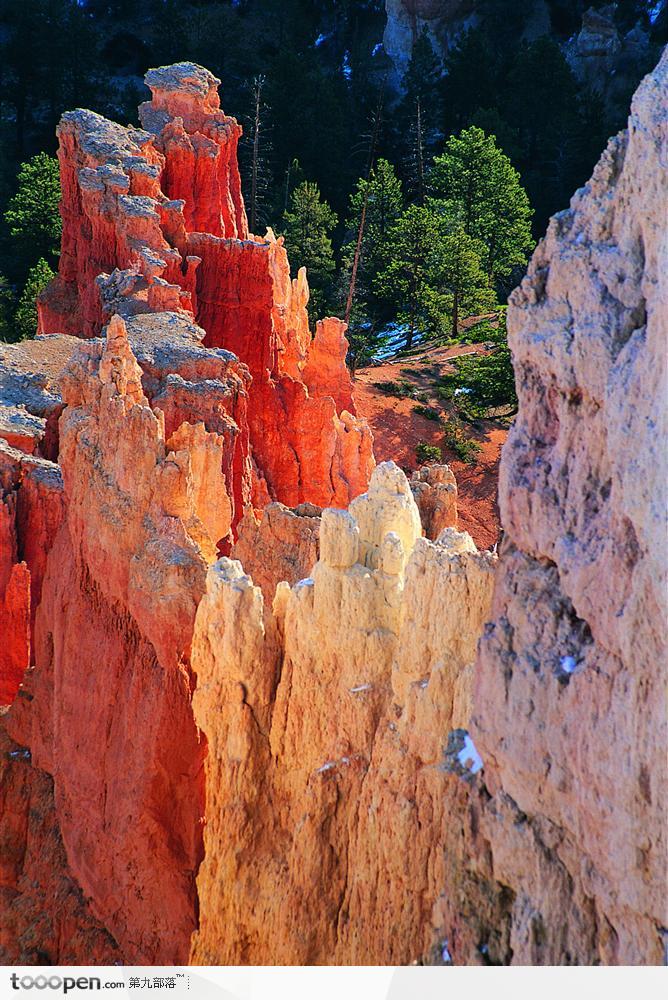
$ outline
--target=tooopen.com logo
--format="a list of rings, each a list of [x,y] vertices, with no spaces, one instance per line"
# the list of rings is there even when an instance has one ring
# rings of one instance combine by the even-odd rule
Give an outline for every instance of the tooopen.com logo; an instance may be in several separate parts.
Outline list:
[[[39,975],[35,977],[27,975],[21,976],[14,973],[9,976],[13,990],[30,990],[34,988],[38,990],[48,989],[61,991],[65,994],[74,989],[87,990],[98,990],[102,988],[101,980],[96,977],[81,977],[75,978],[71,977],[49,976]],[[113,981],[104,983],[105,988],[125,988],[125,981]]]

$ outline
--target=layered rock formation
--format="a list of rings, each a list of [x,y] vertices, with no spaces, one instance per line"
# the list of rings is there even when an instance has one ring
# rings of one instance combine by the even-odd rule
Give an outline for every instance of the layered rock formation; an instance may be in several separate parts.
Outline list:
[[[190,649],[196,608],[205,591],[207,566],[232,546],[245,511],[249,519],[274,496],[295,503],[346,502],[365,489],[374,464],[369,429],[352,414],[343,324],[325,319],[312,338],[307,319],[308,286],[304,272],[292,283],[282,240],[248,238],[236,162],[237,124],[219,111],[216,78],[198,66],[183,64],[148,74],[154,99],[141,110],[148,131],[118,126],[89,111],[66,113],[59,128],[62,186],[63,244],[59,275],[39,300],[40,335],[34,343],[3,348],[0,369],[0,599],[2,700],[15,702],[6,725],[18,749],[5,760],[1,782],[6,797],[2,829],[30,835],[23,801],[32,786],[45,790],[44,814],[53,826],[21,853],[6,882],[12,940],[5,943],[6,957],[27,953],[21,942],[29,929],[22,924],[46,898],[45,925],[56,926],[71,894],[42,893],[31,867],[36,853],[62,843],[68,862],[61,876],[91,903],[78,911],[87,929],[67,945],[56,936],[45,936],[43,952],[49,961],[86,960],[97,926],[126,962],[185,962],[197,920],[196,872],[202,856],[205,743],[193,719]],[[17,762],[32,759],[35,779],[16,776]],[[194,317],[212,321],[204,330]]]
[[[457,483],[453,472],[447,465],[434,464],[426,465],[415,471],[411,477],[410,485],[419,510],[421,522],[426,536],[433,540],[438,538],[443,529],[457,526],[458,521],[457,510]]]
[[[596,8],[592,7],[583,13],[581,29],[564,44],[564,54],[578,82],[600,94],[606,103],[613,106],[627,100],[630,88],[638,73],[650,68],[657,56],[655,45],[640,21],[625,33],[618,28],[615,19],[615,3]]]
[[[264,239],[249,235],[240,187],[236,153],[240,127],[220,110],[217,77],[193,63],[182,63],[150,71],[145,78],[153,98],[139,109],[144,129],[122,127],[86,110],[65,113],[58,128],[62,188],[63,239],[59,275],[38,299],[39,332],[97,336],[114,313],[128,320],[149,313],[195,319],[204,331],[204,346],[232,351],[248,368],[252,377],[245,425],[239,422],[239,433],[249,435],[253,453],[240,456],[235,476],[245,484],[227,490],[262,506],[269,498],[294,506],[306,502],[344,505],[366,488],[373,463],[371,435],[365,423],[355,419],[346,359],[345,325],[333,318],[321,321],[313,338],[307,322],[308,287],[304,271],[292,282],[285,247],[269,230]],[[243,505],[237,502],[232,523],[236,526],[243,513]]]
[[[72,216],[65,225],[69,258],[41,306],[46,326],[65,300],[90,334],[108,317],[103,338],[47,337],[9,353],[4,441],[0,442],[0,619],[9,667],[2,695],[15,699],[0,733],[2,957],[5,961],[171,963],[652,963],[660,961],[666,925],[666,646],[666,270],[668,55],[635,95],[628,133],[613,138],[590,182],[553,221],[510,305],[508,321],[521,405],[502,460],[501,505],[505,534],[499,563],[453,526],[455,489],[447,470],[433,468],[409,481],[392,462],[379,466],[366,486],[365,431],[347,411],[339,326],[329,320],[309,339],[304,276],[291,283],[281,243],[246,239],[229,150],[238,133],[217,107],[214,83],[197,67],[158,71],[140,138],[76,119],[63,126],[63,149],[90,159],[65,176]],[[91,253],[88,223],[74,224],[89,200],[119,256],[96,299],[71,262]],[[169,193],[188,196],[188,169],[206,178],[210,235],[186,231],[203,206],[185,207],[157,189],[170,161]],[[52,344],[67,355],[58,379],[34,377],[35,358]],[[134,222],[141,217],[164,238],[164,271]],[[160,229],[161,210],[201,259],[197,265]],[[120,174],[130,183],[153,185],[135,213]],[[163,278],[172,265],[190,287]]]
[[[468,724],[476,643],[490,604],[494,557],[478,553],[469,537],[449,529],[435,544],[422,538],[418,510],[404,474],[390,462],[376,468],[368,493],[355,500],[348,511],[324,510],[320,530],[320,558],[308,579],[278,588],[271,612],[239,562],[223,559],[208,570],[207,591],[198,608],[191,658],[198,682],[194,698],[196,718],[208,738],[206,851],[199,876],[200,926],[194,938],[192,961],[205,964],[406,962],[426,952],[443,931],[439,900],[446,875],[444,795],[453,778],[443,753],[448,731]]]

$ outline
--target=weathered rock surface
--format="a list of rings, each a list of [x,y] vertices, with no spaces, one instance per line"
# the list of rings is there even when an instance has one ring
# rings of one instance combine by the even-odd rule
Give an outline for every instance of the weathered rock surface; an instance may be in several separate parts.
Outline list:
[[[217,88],[220,81],[196,63],[181,63],[149,71],[145,79],[153,98],[139,109],[144,129],[124,128],[84,109],[64,114],[58,129],[62,186],[63,241],[59,274],[38,299],[39,331],[94,338],[115,313],[136,324],[143,315],[181,317],[186,322],[195,319],[205,332],[204,346],[233,352],[252,374],[246,424],[238,425],[240,438],[249,437],[255,469],[255,498],[268,497],[292,506],[307,502],[345,506],[366,487],[374,464],[370,428],[354,416],[351,381],[345,362],[347,347],[344,324],[331,318],[318,323],[315,336],[310,335],[307,316],[308,286],[304,270],[292,281],[285,247],[269,230],[265,238],[249,236],[236,161],[240,126],[220,110]],[[235,527],[250,496],[247,482],[230,484],[228,492],[236,499]],[[235,477],[249,473],[247,442]]]
[[[34,661],[33,640],[35,613],[40,602],[48,555],[63,518],[64,506],[62,477],[58,466],[51,462],[12,448],[0,438],[0,622],[3,641],[0,647],[0,704],[7,705],[13,701],[26,669]]]
[[[0,960],[5,965],[82,965],[89,964],[112,965],[122,962],[122,954],[108,932],[93,916],[80,888],[71,876],[55,813],[53,783],[49,776],[31,765],[29,751],[8,738],[0,718],[0,807],[2,838],[0,861]]]
[[[248,512],[241,523],[238,538],[230,553],[232,558],[239,561],[253,581],[262,591],[265,602],[271,607],[278,582],[285,581],[291,586],[308,576],[318,559],[321,508],[307,504],[291,509],[277,503],[271,503],[258,516],[252,511]]]
[[[192,960],[198,963],[306,963],[405,962],[429,949],[442,931],[438,902],[445,877],[443,795],[453,778],[442,759],[448,731],[467,723],[476,643],[490,600],[495,557],[477,552],[469,537],[447,530],[436,544],[422,538],[418,512],[405,475],[389,462],[377,467],[368,491],[345,510],[322,511],[319,558],[309,578],[277,590],[272,614],[239,562],[223,559],[209,570],[206,593],[197,611],[192,662],[197,675],[194,710],[208,741],[205,854],[198,880],[201,925],[194,939]],[[387,922],[388,907],[397,909]]]
[[[421,522],[426,536],[434,541],[445,528],[457,528],[457,484],[454,474],[447,465],[432,464],[424,466],[413,473],[410,482],[411,489],[419,510]]]
[[[553,221],[510,305],[508,317],[520,405],[501,463],[500,501],[505,540],[496,587],[492,624],[484,634],[476,679],[473,735],[485,762],[485,782],[493,795],[490,834],[496,878],[515,892],[511,923],[513,962],[658,963],[662,956],[661,929],[666,926],[667,829],[666,606],[668,471],[666,451],[668,380],[666,357],[668,303],[666,233],[668,210],[668,53],[634,97],[628,132],[612,139],[588,183]],[[524,817],[522,850],[511,822],[498,820],[500,808]]]
[[[65,336],[55,336],[49,338],[39,337],[14,344],[0,344],[0,438],[21,451],[57,461],[58,447],[57,423],[62,407],[59,385],[59,377],[77,344],[77,339]]]
[[[625,33],[619,29],[615,21],[615,4],[598,7],[591,7],[583,13],[581,29],[564,44],[564,54],[577,80],[587,87],[596,91],[608,104],[626,102],[630,88],[642,67],[649,68],[658,56],[657,48],[640,21],[630,30]]]
[[[132,354],[123,321],[117,317],[109,325],[106,341],[82,342],[63,379],[60,455],[67,513],[49,558],[35,628],[37,668],[27,742],[36,766],[54,776],[57,813],[71,871],[100,919],[120,946],[127,960],[184,961],[195,924],[195,874],[200,859],[203,804],[202,745],[192,717],[189,654],[195,610],[204,591],[207,561],[216,557],[216,541],[230,530],[230,507],[221,470],[222,436],[185,422],[167,439],[162,412],[151,410],[142,389],[142,371]],[[91,754],[91,718],[95,719],[95,753]],[[88,711],[81,712],[82,692]]]

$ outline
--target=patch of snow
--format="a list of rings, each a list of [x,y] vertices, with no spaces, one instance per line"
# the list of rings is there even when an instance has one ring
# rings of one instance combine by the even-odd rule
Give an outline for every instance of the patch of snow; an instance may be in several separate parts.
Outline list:
[[[310,587],[314,587],[314,580],[311,578],[305,578],[298,581],[295,585],[295,590],[298,590],[302,588]]]
[[[562,656],[560,659],[560,667],[563,672],[569,675],[573,674],[575,670],[577,665],[575,657],[570,655],[566,656]]]
[[[655,0],[655,2],[650,2],[647,7],[648,16],[651,24],[654,24],[662,10],[664,4],[664,0]]]
[[[317,769],[315,773],[323,773],[328,771],[332,769],[336,766],[336,761],[328,761]]]
[[[320,33],[316,39],[314,43],[314,47],[318,48],[323,44],[331,37],[332,33]]]
[[[441,953],[442,960],[445,962],[452,963],[452,957],[449,951],[447,938],[443,943]]]
[[[350,693],[358,693],[366,691],[372,689],[372,683],[366,683],[351,688],[349,689]]]
[[[346,80],[350,80],[352,76],[352,69],[350,63],[350,54],[347,49],[344,53],[342,64],[342,72]]]
[[[479,773],[483,766],[483,762],[468,732],[464,738],[464,745],[457,755],[459,763],[473,774]]]
[[[384,47],[382,42],[376,44],[373,48],[372,53],[372,58],[376,56],[382,51]]]

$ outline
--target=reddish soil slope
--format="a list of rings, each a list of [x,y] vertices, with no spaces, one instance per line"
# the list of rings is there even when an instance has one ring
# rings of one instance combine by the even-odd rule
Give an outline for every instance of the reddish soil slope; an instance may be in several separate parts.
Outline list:
[[[481,422],[483,429],[479,431],[466,427],[471,436],[483,449],[472,464],[461,462],[444,444],[443,428],[440,423],[415,413],[416,406],[425,405],[446,413],[447,407],[434,392],[438,379],[452,370],[449,360],[459,355],[474,352],[484,353],[484,347],[479,344],[450,347],[435,347],[419,350],[411,355],[359,370],[356,375],[354,397],[358,414],[367,418],[374,434],[374,450],[377,462],[393,459],[407,472],[419,467],[414,448],[421,442],[441,446],[444,460],[450,464],[457,478],[459,494],[459,522],[462,529],[468,531],[480,548],[490,547],[498,540],[499,518],[497,500],[498,467],[501,449],[508,431],[501,423],[491,420]],[[389,394],[376,387],[379,383],[405,381],[427,396],[420,400],[408,397],[400,398]]]

